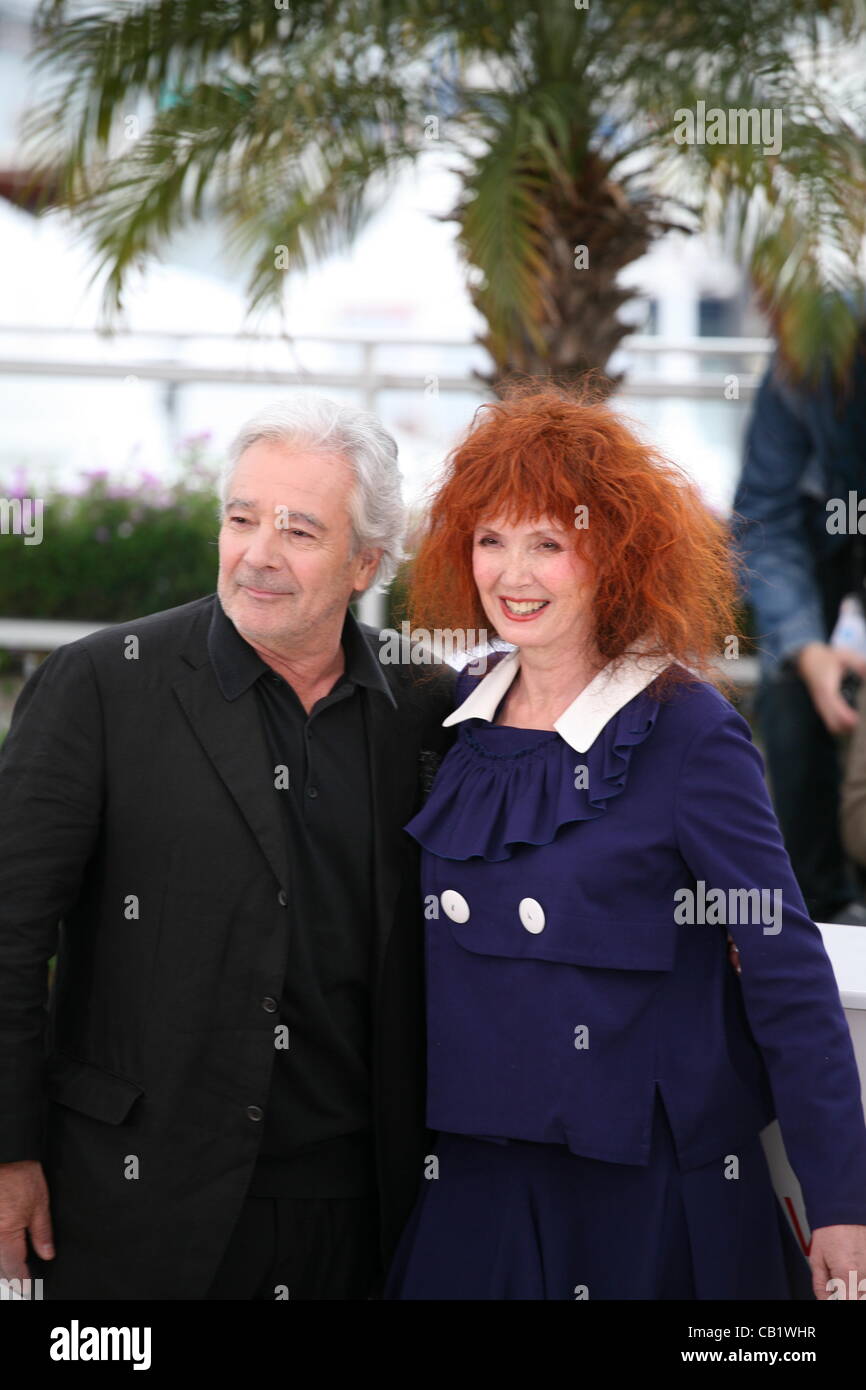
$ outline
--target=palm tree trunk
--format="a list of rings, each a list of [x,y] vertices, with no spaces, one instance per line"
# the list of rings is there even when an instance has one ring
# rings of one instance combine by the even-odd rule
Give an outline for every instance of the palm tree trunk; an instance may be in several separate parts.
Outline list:
[[[631,327],[618,317],[621,306],[641,293],[618,283],[621,269],[645,254],[655,239],[675,225],[661,216],[658,198],[631,202],[621,187],[601,177],[591,156],[584,162],[580,179],[567,189],[549,183],[541,213],[547,251],[543,291],[539,298],[539,321],[531,326],[514,320],[496,332],[492,298],[483,283],[469,288],[473,303],[491,326],[478,340],[488,351],[495,365],[491,374],[476,373],[494,391],[513,375],[552,376],[563,384],[593,371],[601,394],[613,392],[622,376],[605,374],[608,360]]]

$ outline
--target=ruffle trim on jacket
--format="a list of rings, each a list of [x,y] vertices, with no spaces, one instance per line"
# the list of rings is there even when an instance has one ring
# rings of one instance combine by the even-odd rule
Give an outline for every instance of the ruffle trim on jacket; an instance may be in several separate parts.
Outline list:
[[[516,753],[498,753],[483,745],[472,731],[491,727],[484,721],[472,719],[460,724],[458,737],[443,761],[428,800],[405,828],[424,848],[442,858],[462,861],[476,856],[492,862],[510,859],[515,844],[541,845],[550,843],[565,824],[601,817],[626,786],[632,753],[649,736],[658,716],[659,702],[644,690],[612,716],[586,753],[579,753],[558,736],[532,741],[532,731],[526,731],[527,744]]]

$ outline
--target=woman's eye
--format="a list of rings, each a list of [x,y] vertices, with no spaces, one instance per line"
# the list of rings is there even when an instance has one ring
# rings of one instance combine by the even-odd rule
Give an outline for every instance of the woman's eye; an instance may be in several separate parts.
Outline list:
[[[477,544],[480,547],[489,547],[490,545],[499,544],[498,538],[491,536],[483,536],[478,539]],[[562,548],[558,542],[551,540],[539,541],[539,548],[545,548],[559,552]]]

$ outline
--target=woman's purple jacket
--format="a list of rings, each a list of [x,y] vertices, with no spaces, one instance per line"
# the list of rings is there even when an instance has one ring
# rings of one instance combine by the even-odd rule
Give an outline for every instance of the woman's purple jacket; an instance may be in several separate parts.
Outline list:
[[[866,1224],[866,1128],[852,1043],[829,958],[794,876],[765,784],[764,764],[746,721],[712,685],[695,680],[661,703],[645,688],[615,713],[583,754],[554,732],[512,729],[474,717],[461,722],[426,803],[406,828],[424,846],[422,887],[427,933],[429,1088],[427,1122],[433,1129],[487,1137],[565,1143],[576,1153],[618,1164],[647,1163],[656,1087],[662,1090],[682,1170],[719,1159],[720,1182],[737,1145],[778,1117],[789,1158],[801,1184],[809,1225]],[[728,931],[739,949],[743,973],[738,978],[728,958]],[[458,706],[478,678],[462,674],[458,684]]]

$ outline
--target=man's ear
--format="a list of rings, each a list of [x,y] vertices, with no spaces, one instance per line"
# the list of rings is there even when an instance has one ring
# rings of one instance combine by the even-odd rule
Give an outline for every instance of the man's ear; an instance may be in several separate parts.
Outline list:
[[[355,589],[356,594],[365,592],[370,586],[374,574],[384,553],[383,549],[365,548],[355,557],[357,565],[361,568],[358,578],[363,587]]]

